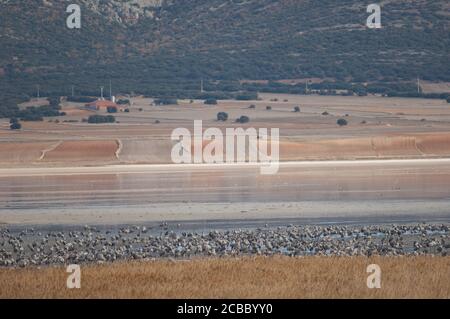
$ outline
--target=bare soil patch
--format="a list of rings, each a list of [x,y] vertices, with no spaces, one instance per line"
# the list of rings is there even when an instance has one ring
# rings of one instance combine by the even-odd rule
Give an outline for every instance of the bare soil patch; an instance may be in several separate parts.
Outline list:
[[[93,161],[110,162],[116,160],[116,151],[118,147],[117,141],[113,140],[99,140],[95,141],[65,141],[53,150],[47,152],[43,160],[46,162],[80,162]]]
[[[42,154],[44,150],[50,147],[55,143],[52,142],[4,142],[0,144],[0,163],[16,164],[19,163],[29,163],[38,161]]]

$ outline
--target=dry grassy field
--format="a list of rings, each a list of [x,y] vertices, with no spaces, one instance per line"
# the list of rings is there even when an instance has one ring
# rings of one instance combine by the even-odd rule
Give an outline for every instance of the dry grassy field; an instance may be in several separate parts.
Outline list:
[[[46,119],[42,122],[23,122],[23,131],[11,132],[7,118],[0,121],[0,165],[11,167],[37,165],[51,166],[72,165],[102,165],[116,163],[171,163],[170,154],[172,143],[170,136],[173,129],[183,127],[191,129],[194,120],[202,120],[204,128],[217,127],[222,129],[240,127],[234,120],[244,114],[252,120],[243,127],[280,128],[280,156],[282,161],[301,160],[413,158],[432,157],[450,157],[450,106],[445,100],[378,97],[307,96],[280,94],[260,94],[258,101],[244,101],[222,100],[216,105],[206,105],[200,100],[180,100],[179,105],[153,106],[151,98],[131,97],[130,113],[120,112],[115,115],[119,123],[94,125],[81,122],[95,112],[83,110],[83,103],[62,102],[62,109],[67,115],[58,119]],[[228,112],[229,120],[224,123],[216,121],[217,112]],[[340,118],[345,118],[350,125],[340,128],[336,122]],[[301,112],[293,112],[295,106],[300,106]],[[35,104],[44,103],[42,99]]]
[[[67,273],[64,268],[22,269],[0,269],[0,298],[450,298],[450,257],[376,257],[372,258],[324,257],[293,258],[283,257],[250,257],[241,259],[202,259],[187,261],[160,261],[119,263],[108,265],[82,266],[81,289],[70,290],[66,288]],[[374,263],[381,267],[381,289],[368,289],[366,283],[368,275],[366,271],[367,266]]]

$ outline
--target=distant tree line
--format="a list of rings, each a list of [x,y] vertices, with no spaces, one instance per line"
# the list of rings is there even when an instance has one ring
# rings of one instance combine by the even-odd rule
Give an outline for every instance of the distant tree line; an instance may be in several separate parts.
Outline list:
[[[97,98],[86,96],[69,96],[68,98],[67,96],[67,101],[71,102],[82,103],[89,103],[93,102],[97,100]]]
[[[209,98],[205,100],[204,103],[204,104],[209,105],[217,105],[218,103],[216,99],[212,98]]]
[[[116,103],[119,105],[130,105],[130,100],[128,99],[119,99]]]
[[[115,123],[116,121],[115,117],[111,115],[105,115],[107,116],[99,115],[90,115],[88,119],[88,123],[93,124],[111,123]]]
[[[64,112],[60,112],[61,108],[60,103],[60,97],[49,97],[48,99],[49,105],[27,107],[26,109],[17,111],[15,117],[19,118],[23,121],[42,121],[44,117],[51,117],[64,116],[65,114]]]
[[[178,100],[175,98],[159,98],[154,100],[154,104],[159,106],[162,105],[176,105],[178,104]]]

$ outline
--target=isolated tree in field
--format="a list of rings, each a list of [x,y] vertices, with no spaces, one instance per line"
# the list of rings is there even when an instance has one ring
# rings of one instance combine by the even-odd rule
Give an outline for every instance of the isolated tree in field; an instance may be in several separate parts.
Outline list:
[[[12,123],[10,126],[10,129],[13,130],[20,130],[22,126],[21,125],[19,122],[14,122],[16,123]]]
[[[330,114],[326,111],[321,114],[325,116],[329,115]]]
[[[255,109],[256,107],[256,106],[252,104],[253,105],[251,105],[247,108],[251,109]]]
[[[235,121],[238,123],[244,124],[250,122],[250,118],[247,116],[242,116]]]
[[[266,106],[266,110],[272,110],[272,107],[270,106]]]
[[[342,127],[343,126],[349,125],[348,124],[347,120],[343,119],[338,119],[337,122],[338,125]]]
[[[107,112],[110,113],[117,113],[117,108],[113,106],[108,106],[107,108]]]
[[[299,106],[295,106],[294,108],[294,112],[298,113],[299,111],[300,113],[300,107]]]
[[[228,114],[224,112],[219,112],[217,115],[217,120],[220,121],[227,121],[228,119]]]

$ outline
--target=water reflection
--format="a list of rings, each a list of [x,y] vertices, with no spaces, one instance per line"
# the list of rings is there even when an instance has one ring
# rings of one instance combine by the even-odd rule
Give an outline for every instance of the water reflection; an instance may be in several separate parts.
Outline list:
[[[160,172],[115,174],[48,176],[18,177],[0,177],[0,209],[13,209],[59,207],[73,207],[140,205],[150,203],[173,203],[200,202],[255,202],[284,201],[288,202],[305,201],[400,199],[443,199],[450,198],[450,167],[438,168],[429,167],[419,168],[389,168],[376,167],[371,169],[354,167],[334,168],[311,168],[305,169],[282,167],[278,175],[268,176],[259,175],[259,168],[223,169],[212,169],[197,171]]]

